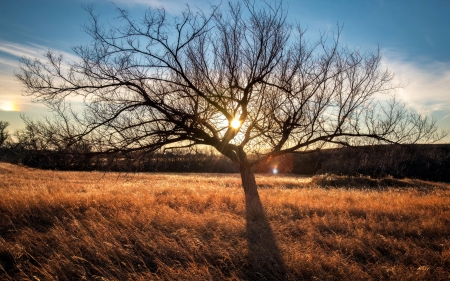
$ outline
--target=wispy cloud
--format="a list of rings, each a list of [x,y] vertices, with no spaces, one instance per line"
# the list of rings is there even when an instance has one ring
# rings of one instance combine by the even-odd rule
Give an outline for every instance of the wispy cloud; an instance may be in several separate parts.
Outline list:
[[[0,41],[0,52],[2,52],[12,56],[19,57],[27,56],[28,57],[32,57],[41,56],[47,48],[43,46],[34,44],[26,45],[8,42]]]
[[[38,111],[42,112],[44,105],[33,103],[31,97],[22,95],[23,90],[23,86],[16,78],[14,74],[19,68],[20,62],[20,58],[23,57],[43,59],[43,55],[51,48],[42,45],[34,44],[21,44],[4,41],[0,41],[0,101],[4,103],[6,102],[10,103],[12,102],[18,105],[18,108],[23,112],[33,112]],[[66,61],[71,61],[77,60],[76,56],[67,52],[53,49],[56,52],[62,54]]]
[[[73,61],[79,59],[75,55],[61,50],[56,50],[45,46],[32,43],[28,44],[22,44],[5,41],[0,41],[0,56],[2,52],[3,53],[17,58],[25,57],[38,58],[42,58],[45,53],[50,50],[54,51],[58,53],[62,54],[65,59]]]

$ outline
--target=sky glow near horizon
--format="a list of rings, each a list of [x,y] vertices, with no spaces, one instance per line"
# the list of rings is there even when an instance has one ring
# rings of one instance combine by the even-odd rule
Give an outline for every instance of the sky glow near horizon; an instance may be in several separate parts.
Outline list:
[[[320,32],[335,31],[337,23],[344,26],[341,36],[341,43],[362,52],[373,50],[380,46],[383,57],[383,65],[395,74],[395,81],[405,87],[397,89],[396,94],[411,109],[434,117],[441,128],[450,129],[450,18],[447,13],[450,9],[450,1],[430,0],[432,1],[408,0],[393,1],[351,0],[345,2],[329,0],[284,0],[284,4],[288,11],[288,22],[297,23],[308,29],[306,34],[312,41],[318,37]],[[88,24],[88,16],[81,6],[95,2],[95,12],[100,15],[100,19],[107,20],[117,16],[114,5],[108,0],[91,1],[87,0],[35,0],[31,2],[26,0],[0,2],[0,119],[11,124],[10,131],[24,127],[20,114],[35,117],[49,114],[44,106],[33,102],[31,97],[22,95],[23,88],[13,74],[19,70],[19,61],[21,57],[40,58],[50,49],[63,54],[66,61],[73,61],[77,59],[70,47],[89,43],[91,39],[82,31],[82,26]],[[172,15],[176,15],[186,8],[185,2],[193,9],[199,8],[206,13],[211,9],[208,3],[217,4],[221,1],[181,0],[116,0],[116,5],[129,11],[133,18],[140,19],[147,8],[163,7]],[[450,136],[443,141],[450,142]]]

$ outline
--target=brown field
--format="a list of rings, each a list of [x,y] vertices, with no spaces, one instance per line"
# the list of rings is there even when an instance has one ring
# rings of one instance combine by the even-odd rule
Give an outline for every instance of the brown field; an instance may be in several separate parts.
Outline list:
[[[0,280],[276,280],[450,280],[450,186],[446,184],[412,180],[353,178],[330,176],[307,178],[284,176],[257,175],[261,198],[271,229],[259,229],[271,234],[276,245],[269,250],[248,233],[243,192],[238,175],[206,174],[142,174],[44,171],[0,163]]]

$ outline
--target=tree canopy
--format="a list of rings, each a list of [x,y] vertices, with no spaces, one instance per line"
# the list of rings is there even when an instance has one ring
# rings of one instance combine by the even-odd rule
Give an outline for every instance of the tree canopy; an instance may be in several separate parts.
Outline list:
[[[72,47],[79,60],[66,63],[61,55],[50,51],[46,55],[46,61],[24,58],[17,76],[26,88],[27,92],[65,116],[72,114],[71,120],[78,124],[69,131],[75,139],[89,138],[90,144],[99,151],[152,151],[163,148],[203,145],[212,146],[239,166],[246,194],[257,194],[251,167],[258,163],[286,153],[301,152],[333,144],[344,145],[429,142],[440,138],[434,120],[409,110],[396,99],[377,99],[382,95],[392,94],[397,85],[393,84],[393,74],[381,66],[382,57],[379,49],[366,52],[352,49],[340,43],[341,27],[321,35],[317,41],[307,40],[305,29],[287,22],[285,10],[281,2],[256,4],[252,1],[246,0],[212,6],[209,12],[187,9],[176,17],[169,16],[164,9],[148,9],[140,20],[132,18],[126,10],[117,7],[119,17],[104,25],[91,6],[86,9],[90,16],[90,22],[84,30],[93,38],[89,45]],[[77,97],[83,101],[83,111],[77,113],[70,110],[67,101],[67,97]]]

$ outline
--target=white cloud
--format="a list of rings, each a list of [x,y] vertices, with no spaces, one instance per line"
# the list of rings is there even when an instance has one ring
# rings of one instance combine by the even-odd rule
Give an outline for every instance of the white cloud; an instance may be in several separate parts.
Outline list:
[[[397,90],[398,96],[411,108],[426,115],[431,115],[436,118],[439,126],[443,128],[450,129],[450,63],[446,63],[437,61],[423,60],[412,61],[404,59],[402,56],[390,51],[384,51],[384,63],[395,75],[395,81],[405,86]]]
[[[45,46],[32,43],[28,44],[22,44],[4,41],[0,41],[0,54],[4,53],[17,58],[25,57],[38,58],[42,58],[44,54],[50,50],[63,55],[66,61],[67,60],[73,61],[79,59],[75,55],[61,50],[56,50]],[[0,58],[0,63],[7,58]]]
[[[1,52],[17,57],[21,57],[25,56],[30,57],[41,56],[45,47],[38,45],[34,44],[26,45],[8,42],[0,42],[0,52]]]

